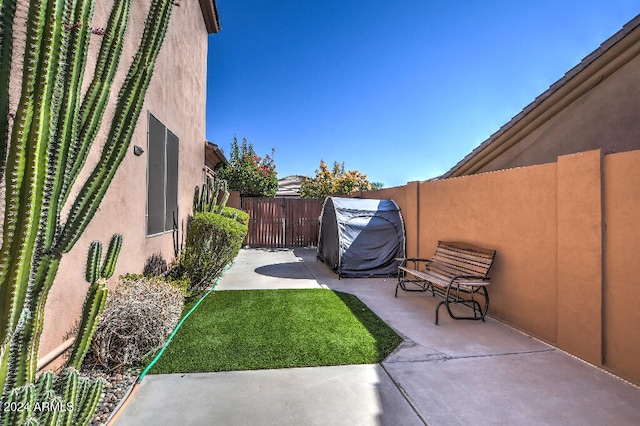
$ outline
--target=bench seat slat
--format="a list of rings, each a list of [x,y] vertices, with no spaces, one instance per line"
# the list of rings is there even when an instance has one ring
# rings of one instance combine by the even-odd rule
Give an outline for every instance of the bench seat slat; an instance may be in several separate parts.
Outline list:
[[[417,277],[420,278],[440,287],[447,287],[450,283],[452,276],[441,274],[431,271],[421,271],[406,267],[399,266],[399,269]],[[482,279],[482,276],[477,278],[460,278],[456,279],[454,284],[468,291],[473,287],[485,286],[490,284],[490,282]]]

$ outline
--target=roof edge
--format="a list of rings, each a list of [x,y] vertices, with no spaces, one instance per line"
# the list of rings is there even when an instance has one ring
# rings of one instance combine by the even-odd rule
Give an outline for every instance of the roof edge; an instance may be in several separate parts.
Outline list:
[[[205,149],[208,148],[212,150],[221,160],[223,164],[227,165],[230,163],[224,154],[224,152],[219,147],[218,145],[210,141],[206,140],[205,141]]]
[[[477,173],[484,166],[528,135],[535,127],[530,124],[540,120],[546,120],[594,87],[593,80],[599,82],[608,77],[640,53],[640,45],[636,50],[630,52],[629,48],[640,41],[640,31],[636,31],[640,25],[640,15],[637,15],[612,36],[606,40],[596,49],[588,55],[578,64],[565,73],[563,77],[554,83],[544,92],[537,97],[520,112],[444,174],[434,179],[443,179]],[[636,30],[632,38],[627,37]]]
[[[212,34],[216,33],[221,29],[217,7],[216,0],[199,0],[200,5],[203,17],[208,34]]]

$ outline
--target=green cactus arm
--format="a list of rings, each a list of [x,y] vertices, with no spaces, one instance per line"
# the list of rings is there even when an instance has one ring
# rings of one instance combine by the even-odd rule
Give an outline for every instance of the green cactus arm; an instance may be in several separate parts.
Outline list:
[[[99,271],[100,263],[102,255],[102,246],[101,242],[97,241],[93,241],[90,245],[87,262],[85,278],[87,282],[92,283],[98,280],[99,275]]]
[[[208,197],[209,189],[206,183],[202,185],[204,186],[203,187],[199,204],[199,209],[198,211],[202,212],[206,210],[207,203]]]
[[[92,380],[88,377],[84,377],[80,376],[78,383],[78,389],[76,399],[73,403],[74,405],[74,412],[77,407],[82,407],[86,402],[87,398],[89,394],[89,391],[92,385]]]
[[[49,172],[47,176],[47,185],[50,190],[50,210],[45,222],[44,245],[46,249],[51,247],[59,219],[60,214],[68,189],[64,186],[70,182],[66,174],[59,172],[65,170],[68,159],[71,142],[77,140],[78,126],[78,116],[79,112],[83,77],[85,72],[87,55],[89,44],[91,23],[94,9],[94,0],[80,0],[74,5],[70,4],[67,22],[72,23],[66,27],[68,35],[63,51],[64,74],[61,82],[60,113],[56,127],[57,143],[52,144],[49,162]]]
[[[75,403],[78,393],[79,375],[77,370],[73,368],[67,368],[57,375],[53,385],[56,392],[62,399],[65,403],[70,402]],[[57,423],[59,425],[72,425],[73,415],[72,411],[68,411],[60,411]]]
[[[67,362],[67,366],[80,369],[98,325],[99,316],[104,309],[107,294],[106,281],[101,279],[93,283],[86,297],[82,312],[81,321],[79,327],[78,334],[73,344],[69,358]]]
[[[9,80],[11,68],[12,49],[13,41],[13,23],[15,15],[16,5],[16,0],[1,0],[0,3],[0,181],[3,179],[8,143],[9,115]]]
[[[68,220],[63,229],[58,248],[62,253],[68,252],[73,246],[84,230],[94,215],[116,172],[126,153],[140,113],[151,77],[154,65],[165,35],[171,13],[172,3],[168,0],[153,0],[143,34],[143,39],[119,95],[114,118],[100,160],[85,183],[71,209]]]
[[[196,186],[195,188],[192,209],[194,213],[199,210],[198,209],[199,195],[200,190],[199,186]]]
[[[220,194],[220,192],[222,188],[222,180],[216,177],[215,179],[214,177],[214,183],[215,187],[213,196],[214,204],[218,205],[217,204]],[[215,209],[210,210],[215,212]]]
[[[19,386],[34,380],[37,368],[38,346],[44,323],[44,314],[46,302],[46,296],[54,281],[60,262],[60,257],[45,256],[40,261],[34,276],[34,285],[29,286],[29,296],[21,313],[21,320],[13,331],[6,346],[6,350],[0,358],[0,382],[6,390],[14,386]],[[41,295],[35,298],[34,295]]]
[[[22,408],[20,410],[16,409],[3,410],[3,425],[22,425],[26,423],[27,419],[32,416],[35,404],[36,394],[35,388],[32,383],[27,385],[18,387],[13,389],[9,392],[6,404],[10,407]]]
[[[214,189],[214,185],[212,179],[209,177],[207,177],[207,209],[208,211],[212,211],[214,204],[215,206]]]
[[[12,388],[21,386],[29,382],[26,377],[27,371],[21,367],[27,364],[22,356],[26,352],[24,347],[20,343],[29,330],[29,324],[31,313],[27,310],[23,310],[11,336],[11,345],[7,345],[6,351],[3,355],[1,360],[2,364],[0,370],[3,385],[2,396],[3,401],[6,395],[10,392]]]
[[[227,202],[230,195],[229,191],[225,191],[223,195],[223,197],[219,205],[217,212],[219,214],[221,214],[225,207]]]
[[[34,318],[30,325],[30,330],[27,336],[30,339],[23,343],[31,348],[28,353],[27,376],[29,381],[34,380],[37,369],[37,364],[40,338],[44,327],[44,316],[47,297],[57,274],[60,264],[61,256],[51,255],[42,258],[34,280],[33,292],[40,296],[31,298],[28,307],[29,311],[34,312]]]
[[[73,419],[73,424],[80,426],[88,425],[93,417],[102,394],[104,386],[104,381],[101,379],[89,380],[91,379],[85,379],[86,383],[83,387],[82,394],[79,391],[78,399],[73,411],[74,416]]]
[[[31,352],[23,343],[31,335],[31,322],[34,317],[31,311],[24,312],[23,306],[29,303],[29,283],[36,241],[39,231],[37,224],[45,203],[44,194],[44,180],[49,141],[51,136],[50,118],[56,114],[51,104],[54,98],[58,69],[58,60],[63,38],[62,31],[65,8],[63,1],[31,2],[27,26],[27,39],[24,62],[23,93],[18,106],[7,163],[7,177],[5,224],[3,231],[3,245],[0,251],[0,300],[0,341],[2,345],[0,360],[0,383],[6,391],[12,386],[26,383],[29,369],[21,369]]]
[[[58,421],[61,411],[59,410],[47,410],[42,412],[39,420],[41,425],[51,426],[60,424]],[[60,407],[65,406],[65,401],[58,395],[54,394],[52,398],[48,400],[52,405]]]
[[[73,185],[86,161],[89,151],[95,139],[103,118],[123,48],[123,41],[130,13],[131,0],[123,0],[114,3],[103,39],[97,61],[93,79],[86,93],[77,117],[78,131],[77,137],[71,140],[67,169],[62,187],[63,191],[60,198],[59,208],[62,208],[68,197],[70,189]]]
[[[19,257],[21,253],[16,245],[22,235],[19,222],[21,210],[21,191],[27,166],[27,138],[33,117],[34,97],[22,97],[19,104],[14,123],[14,130],[7,160],[6,171],[7,178],[5,196],[5,213],[2,246],[0,250],[0,342],[4,343],[9,332],[14,325],[17,314],[17,304],[20,297],[20,290],[16,288],[15,271],[13,282],[8,281],[11,277],[11,266],[16,267],[15,262],[24,266],[24,259]],[[27,46],[25,50],[24,63],[28,64],[24,72],[22,91],[32,92],[35,90],[36,76],[35,62],[39,54],[39,46],[38,42],[42,37],[42,31],[38,29],[36,25],[29,25],[27,29]],[[43,19],[44,9],[37,9],[38,5],[33,5],[30,11],[28,22]]]
[[[100,275],[102,278],[108,279],[112,277],[114,273],[119,254],[122,246],[122,234],[114,234],[111,239],[110,243]]]
[[[2,248],[0,252],[0,296],[3,302],[0,306],[0,341],[4,342],[8,331],[16,324],[20,307],[24,303],[38,229],[38,222],[45,202],[45,176],[49,142],[51,135],[50,121],[56,109],[53,103],[58,75],[58,63],[63,37],[64,1],[59,0],[50,2],[31,2],[27,28],[27,47],[25,53],[25,68],[23,82],[23,95],[19,103],[7,163],[7,177],[5,223]]]
[[[36,388],[37,393],[39,398],[42,398],[45,392],[52,390],[54,381],[55,375],[53,371],[48,370],[42,373],[37,379],[34,383]]]

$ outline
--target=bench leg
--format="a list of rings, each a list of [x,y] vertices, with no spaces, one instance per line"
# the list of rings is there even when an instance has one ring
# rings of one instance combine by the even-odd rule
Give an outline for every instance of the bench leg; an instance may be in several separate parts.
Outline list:
[[[409,292],[424,292],[429,290],[430,284],[423,280],[412,280],[399,277],[398,279],[398,283],[395,290],[395,297],[397,297],[398,292],[398,288],[400,288],[404,291]],[[419,287],[415,289],[413,288],[407,288],[406,285],[407,282],[412,283]]]
[[[437,306],[436,310],[435,325],[438,325],[439,314],[439,310],[442,305],[445,304],[445,305],[447,304],[446,301],[441,301]],[[451,313],[449,310],[449,314],[451,315]],[[448,310],[448,305],[447,308]],[[453,319],[453,316],[452,317]]]
[[[485,317],[488,310],[489,300],[488,292],[485,286],[481,286],[475,291],[471,293],[471,299],[463,299],[457,295],[453,296],[450,295],[450,289],[449,287],[444,295],[444,300],[437,304],[435,324],[438,325],[439,317],[439,309],[444,304],[451,318],[455,320],[481,320],[485,323]],[[449,305],[452,304],[462,304],[472,309],[473,309],[473,316],[466,317],[456,316],[452,311]],[[475,292],[483,295],[485,299],[485,305],[484,307],[474,298]]]

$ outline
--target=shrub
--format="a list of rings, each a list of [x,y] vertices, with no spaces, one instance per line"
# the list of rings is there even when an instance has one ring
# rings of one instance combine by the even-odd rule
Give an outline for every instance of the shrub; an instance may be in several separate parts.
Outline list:
[[[101,367],[111,370],[136,364],[162,346],[179,321],[184,304],[184,296],[181,290],[161,279],[136,275],[121,276],[114,289],[110,290],[106,303],[85,362],[88,366]]]
[[[248,220],[246,213],[232,209],[236,211],[228,210],[222,214],[207,212],[196,212],[188,228],[184,252],[180,259],[180,266],[183,274],[189,278],[191,285],[190,290],[194,292],[208,288],[213,281],[221,275],[227,265],[237,256],[248,229],[246,224],[241,223],[241,220]],[[226,216],[230,214],[236,214],[235,220]]]
[[[220,214],[225,217],[233,219],[246,226],[248,226],[249,220],[249,215],[247,212],[233,208],[229,207],[224,207]]]

